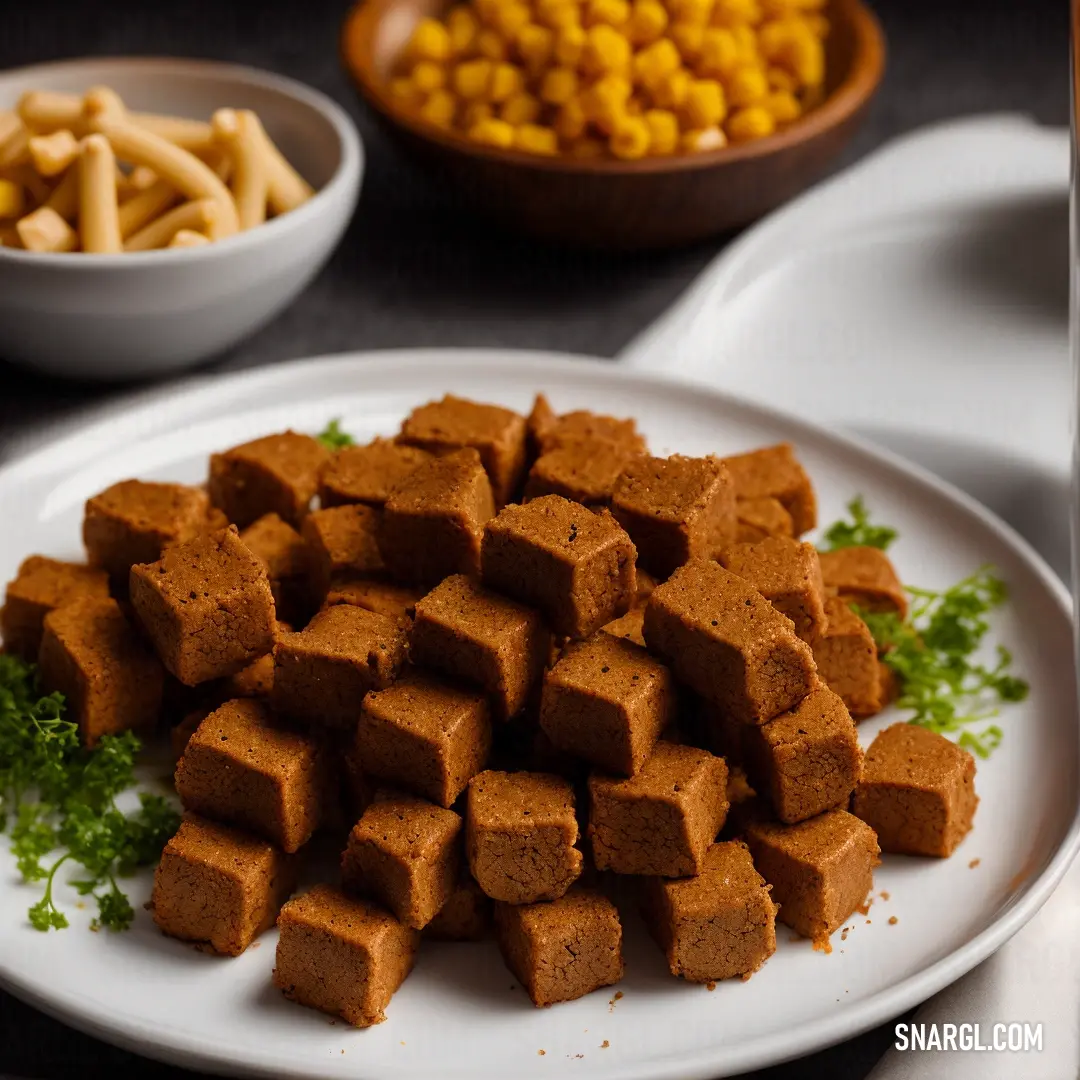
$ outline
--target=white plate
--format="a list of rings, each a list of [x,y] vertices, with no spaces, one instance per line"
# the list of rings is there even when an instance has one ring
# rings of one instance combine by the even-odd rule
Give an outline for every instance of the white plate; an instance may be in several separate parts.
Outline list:
[[[526,410],[536,389],[547,391],[558,409],[581,407],[637,416],[655,451],[730,452],[790,437],[818,485],[824,521],[836,518],[851,495],[861,491],[877,516],[901,530],[894,555],[906,581],[942,587],[990,561],[1010,583],[1014,599],[996,620],[995,633],[1014,650],[1016,669],[1032,681],[1031,698],[1003,713],[1004,743],[977,775],[981,803],[976,828],[953,858],[944,862],[887,858],[875,876],[875,903],[827,957],[780,929],[777,954],[750,981],[720,984],[714,991],[673,980],[632,912],[626,919],[627,973],[618,1003],[609,990],[552,1009],[534,1010],[504,968],[493,944],[425,946],[416,969],[390,1004],[387,1023],[362,1033],[287,1002],[270,985],[274,935],[235,961],[209,957],[161,936],[141,909],[131,933],[89,934],[69,892],[61,892],[74,928],[45,936],[28,928],[23,915],[36,892],[17,885],[11,858],[0,853],[0,982],[19,996],[77,1027],[145,1054],[206,1069],[281,1077],[463,1078],[553,1077],[570,1072],[591,1078],[713,1078],[791,1058],[854,1035],[914,1005],[967,971],[1016,932],[1044,902],[1077,848],[1078,737],[1068,596],[1059,581],[1018,537],[970,499],[897,459],[846,438],[723,395],[582,360],[508,352],[410,351],[290,364],[215,380],[211,385],[145,397],[141,404],[50,445],[0,471],[0,579],[10,577],[21,557],[32,551],[77,558],[82,500],[102,487],[129,475],[191,481],[203,478],[209,452],[288,425],[314,431],[337,414],[361,438],[391,433],[410,406],[449,390]],[[886,715],[861,726],[864,742],[893,717]],[[134,902],[147,898],[149,874],[130,887]]]

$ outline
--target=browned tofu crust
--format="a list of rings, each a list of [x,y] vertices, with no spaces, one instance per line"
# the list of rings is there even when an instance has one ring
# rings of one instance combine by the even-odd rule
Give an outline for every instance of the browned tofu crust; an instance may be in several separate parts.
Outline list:
[[[712,557],[721,547],[732,542],[736,533],[734,489],[724,463],[715,457],[697,458],[673,455],[669,457],[638,457],[629,461],[615,485],[611,500],[612,512],[634,542],[641,565],[660,578],[665,578],[691,559]]]
[[[268,435],[211,456],[208,488],[213,504],[225,512],[231,522],[243,529],[267,513],[275,513],[295,527],[300,525],[317,490],[319,471],[331,454],[316,438],[289,430],[282,433]]]
[[[275,607],[265,566],[243,544],[234,525],[225,529],[168,547],[158,562],[131,567],[130,598],[139,620],[167,669],[185,685],[192,686],[236,673],[274,647]]]
[[[620,445],[635,454],[648,454],[646,441],[637,430],[636,421],[632,418],[618,418],[583,410],[576,410],[557,417],[545,426],[540,438],[540,450],[546,452],[562,444],[586,439],[604,441]]]
[[[811,648],[795,634],[792,621],[780,613],[746,581],[715,563],[703,560],[686,564],[653,592],[645,609],[644,636],[650,650],[666,659],[679,679],[718,707],[734,721],[761,724],[798,704],[814,687],[816,677]]]
[[[770,496],[750,499],[736,498],[737,541],[751,543],[759,541],[771,536],[791,538],[795,533],[791,515],[780,500]]]
[[[971,829],[978,802],[974,787],[975,757],[940,734],[902,721],[882,730],[868,749],[863,774],[854,797],[851,810],[876,832],[883,852],[941,857],[949,857]]]
[[[866,899],[872,888],[872,870],[879,862],[879,848],[874,832],[856,817],[842,809],[834,809],[798,824],[788,825],[759,821],[748,824],[746,835],[755,866],[772,888],[773,899],[780,904],[779,919],[802,936],[821,941],[827,939]]]
[[[684,879],[648,878],[643,882],[642,911],[648,930],[665,954],[672,974],[692,982],[708,983],[734,977],[749,978],[775,951],[776,904],[770,898],[769,887],[756,869],[746,845],[735,840],[712,845],[706,854],[701,874]]]
[[[384,906],[405,926],[420,930],[431,921],[454,891],[459,869],[459,840],[463,820],[455,813],[418,798],[395,794],[373,801],[352,830],[342,860],[342,883],[348,893],[372,899]]]
[[[404,445],[392,439],[377,438],[367,445],[345,447],[337,451],[322,467],[319,474],[319,494],[321,506],[325,508],[354,503],[363,503],[379,509],[384,505],[391,492],[415,467],[429,459],[429,453],[417,447]]]
[[[253,832],[290,854],[305,844],[322,820],[329,766],[316,739],[283,726],[263,703],[255,699],[236,699],[209,713],[190,738],[175,773],[175,786],[185,810]]]
[[[307,515],[301,528],[307,552],[311,596],[315,606],[320,606],[336,581],[381,572],[384,567],[377,540],[380,513],[365,505],[355,504],[314,511]]]
[[[630,610],[636,594],[636,552],[631,539],[607,510],[596,513],[561,497],[552,495],[539,498],[524,505],[509,505],[485,526],[481,562],[482,579],[487,587],[542,610],[553,632],[573,638],[587,637],[606,623]]]
[[[399,441],[440,455],[469,446],[478,452],[489,477],[496,505],[501,506],[508,502],[517,490],[524,474],[526,457],[526,418],[508,409],[447,395],[440,400],[415,408],[402,424]]]
[[[621,925],[616,907],[603,894],[576,886],[554,902],[517,905],[501,903],[496,905],[495,919],[498,942],[507,967],[525,988],[534,1004],[539,1007],[580,998],[593,991],[619,982],[624,974]]]
[[[610,503],[613,491],[623,470],[637,452],[625,444],[598,438],[564,439],[537,458],[530,471],[524,492],[525,501],[545,495],[555,494],[587,506],[605,506]]]
[[[278,618],[292,623],[304,624],[312,611],[308,583],[308,548],[300,533],[274,512],[260,518],[240,533],[240,539],[256,558],[265,564]]]
[[[495,508],[491,486],[476,449],[466,448],[434,458],[416,468],[394,489],[386,502],[378,533],[379,549],[389,571],[396,580],[431,587],[449,575],[460,573],[476,576],[479,569],[481,535],[485,523],[494,516]]]
[[[423,936],[432,940],[453,941],[478,941],[487,937],[492,927],[493,919],[492,902],[468,874],[464,873],[459,879],[453,891],[434,918],[424,927]]]
[[[365,772],[374,778],[418,794],[442,807],[450,807],[468,784],[469,780],[486,766],[492,739],[489,705],[483,695],[417,669],[407,669],[393,685],[384,690],[371,692],[364,698],[356,735],[356,752]]]
[[[626,874],[674,877],[690,876],[702,872],[707,851],[723,825],[727,811],[727,769],[723,759],[696,748],[660,740],[642,769],[630,780],[593,772],[588,781],[590,802],[588,832],[596,868]]]
[[[856,720],[874,715],[886,705],[882,691],[881,674],[876,645],[868,626],[845,602],[836,597],[830,597],[825,600],[826,629],[812,644],[819,676],[840,696]]]
[[[488,770],[472,778],[468,790],[465,840],[467,860],[473,877],[489,897],[516,905],[556,899],[564,894],[582,872],[582,853],[574,846],[579,838],[572,784],[556,775],[530,772],[511,773]]]
[[[190,814],[166,845],[155,873],[151,907],[154,922],[166,935],[205,946],[221,955],[238,956],[262,933],[273,926],[282,905],[295,887],[298,866],[296,856],[287,856],[269,842]]]
[[[349,1024],[361,1028],[384,1022],[386,1005],[412,969],[419,943],[419,932],[402,925],[382,908],[370,902],[347,896],[330,885],[319,885],[285,905],[278,918],[279,938],[273,982],[289,999],[344,1019]]]
[[[586,640],[569,644],[556,663],[544,676],[539,723],[555,747],[582,758],[603,771],[630,777],[642,768],[664,729],[675,716],[676,688],[670,670],[649,655],[644,648],[607,633],[599,632]]]
[[[795,455],[793,446],[788,442],[725,458],[737,497],[743,500],[774,498],[782,504],[791,517],[793,534],[798,537],[817,525],[817,507],[816,496],[809,477]]]
[[[5,650],[31,662],[36,661],[40,647],[45,616],[50,612],[71,602],[82,599],[109,599],[109,581],[107,573],[103,570],[84,565],[60,561],[38,555],[31,555],[20,564],[16,577],[7,584],[4,604],[0,611],[0,635]]]
[[[907,596],[893,565],[884,551],[874,547],[856,546],[819,554],[824,584],[842,600],[863,610],[874,612],[894,612],[903,619],[907,613]]]
[[[202,488],[178,484],[149,482],[132,479],[114,484],[86,502],[82,532],[90,563],[103,569],[117,582],[126,583],[130,568],[135,564],[156,562],[169,544],[184,542],[211,529],[209,496]]]
[[[422,587],[398,584],[380,575],[349,576],[342,574],[332,585],[324,600],[324,607],[339,604],[349,604],[395,619],[412,619],[415,613],[416,604],[426,594]]]
[[[40,680],[45,691],[64,694],[68,718],[77,723],[82,743],[93,748],[102,736],[130,730],[143,731],[154,727],[161,712],[164,676],[161,664],[124,616],[118,603],[111,599],[84,598],[47,613],[38,660]]]

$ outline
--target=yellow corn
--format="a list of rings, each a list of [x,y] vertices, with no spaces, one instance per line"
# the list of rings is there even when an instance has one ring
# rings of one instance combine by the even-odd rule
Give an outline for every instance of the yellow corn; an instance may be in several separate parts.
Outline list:
[[[21,185],[9,180],[0,179],[0,219],[21,217],[25,208],[25,193]]]
[[[768,81],[764,70],[759,67],[741,66],[729,74],[724,83],[727,98],[733,107],[742,107],[756,104],[766,97],[769,91]]]
[[[653,90],[653,102],[662,109],[676,109],[682,106],[685,102],[692,78],[689,72],[684,69],[679,69],[664,78]]]
[[[727,110],[724,91],[720,83],[713,80],[699,79],[691,82],[688,88],[687,95],[682,107],[688,126],[692,128],[705,128],[719,124],[725,118]]]
[[[565,67],[576,68],[579,64],[586,41],[586,34],[583,28],[573,24],[557,31],[554,46],[554,58],[557,63]]]
[[[451,57],[451,41],[449,31],[442,23],[432,18],[423,18],[419,22],[413,32],[410,44],[410,50],[414,59],[422,59],[444,61]]]
[[[474,41],[474,51],[481,57],[496,62],[504,61],[509,57],[510,47],[499,31],[491,28],[485,27],[476,34]]]
[[[492,118],[483,118],[472,124],[467,130],[467,134],[470,139],[478,143],[503,148],[510,148],[514,142],[514,126],[504,121]]]
[[[484,98],[488,91],[494,66],[489,59],[477,59],[459,63],[454,69],[452,77],[453,90],[466,101]]]
[[[629,41],[614,28],[605,24],[601,24],[588,29],[581,60],[582,66],[588,74],[600,75],[606,72],[620,72],[626,70],[631,58],[631,47]]]
[[[648,154],[650,143],[649,127],[641,117],[626,116],[616,123],[612,132],[609,145],[614,156],[626,160],[640,159]]]
[[[524,75],[520,68],[512,64],[503,62],[494,65],[489,83],[487,97],[490,102],[495,103],[503,102],[524,89],[525,83]]]
[[[461,5],[452,9],[447,16],[447,28],[450,40],[451,53],[458,57],[466,55],[472,47],[479,29],[479,22],[476,16],[470,8],[465,5]]]
[[[794,76],[783,68],[773,66],[768,68],[766,72],[769,85],[771,89],[793,93],[798,89],[798,83]]]
[[[629,19],[630,13],[630,6],[627,0],[587,0],[585,8],[585,23],[589,26],[605,24],[618,28],[623,27]]]
[[[726,123],[726,132],[729,139],[734,142],[743,142],[770,136],[775,130],[775,122],[772,115],[762,106],[753,106],[739,110],[732,114]]]
[[[514,129],[514,145],[516,149],[540,155],[556,155],[558,148],[556,135],[553,129],[530,123],[526,123]]]
[[[540,117],[541,105],[539,100],[530,93],[522,91],[513,95],[501,105],[500,114],[501,119],[515,126],[530,124]]]
[[[763,108],[767,110],[777,124],[784,124],[794,122],[801,114],[802,108],[797,98],[791,93],[787,91],[772,91],[760,103]]]
[[[614,74],[609,74],[598,80],[581,95],[581,104],[587,117],[603,131],[610,132],[617,120],[624,115],[631,91],[631,86],[624,77]]]
[[[821,14],[813,13],[805,16],[805,22],[817,38],[823,39],[827,38],[831,29],[830,21],[827,16]]]
[[[567,27],[580,25],[580,12],[576,0],[537,0],[535,7],[535,13],[536,21],[545,26],[556,31]]]
[[[747,24],[733,26],[729,28],[736,41],[741,62],[760,65],[762,61],[758,45],[757,35],[754,29]]]
[[[761,21],[763,14],[760,3],[756,0],[716,0],[712,15],[712,21],[713,25],[733,28],[737,26],[755,26]]]
[[[523,27],[529,24],[531,17],[531,12],[525,4],[517,3],[502,3],[495,9],[492,20],[492,25],[503,37],[507,41],[512,41]]]
[[[674,43],[684,62],[690,65],[696,64],[701,54],[705,30],[705,27],[688,23],[676,22],[669,31],[670,39]]]
[[[554,105],[563,105],[576,96],[578,89],[578,79],[576,71],[569,68],[552,68],[547,71],[542,81],[539,95],[542,101]]]
[[[659,0],[635,0],[627,23],[624,29],[630,42],[639,48],[655,42],[662,36],[668,24],[668,13]]]
[[[727,139],[721,129],[716,127],[701,129],[692,129],[684,132],[680,140],[680,148],[686,153],[695,153],[721,149],[727,145]]]
[[[725,28],[709,28],[704,31],[702,39],[698,67],[701,74],[716,77],[723,77],[734,71],[739,62],[739,47],[733,32]]]
[[[714,0],[669,0],[673,19],[678,22],[693,25],[704,26],[708,24],[713,10]]]
[[[457,109],[457,102],[453,94],[443,88],[433,92],[421,107],[419,111],[421,116],[430,123],[442,126],[446,126],[452,123]]]
[[[571,142],[578,139],[585,134],[588,124],[588,120],[579,98],[572,98],[559,109],[554,126],[559,138],[565,142]]]
[[[414,65],[411,74],[412,82],[420,93],[426,95],[435,90],[443,88],[446,84],[447,78],[446,68],[441,64],[431,61],[420,61]]]
[[[595,159],[605,157],[607,149],[604,143],[594,138],[586,137],[574,141],[569,147],[569,152],[572,157],[579,159]]]
[[[663,109],[650,109],[644,113],[643,120],[649,130],[649,153],[653,155],[666,155],[674,153],[678,146],[679,138],[679,130],[678,119],[673,112]]]
[[[493,118],[494,114],[493,108],[488,102],[474,101],[466,104],[461,111],[461,125],[467,133],[479,123]]]
[[[424,101],[424,94],[417,87],[410,76],[400,76],[391,79],[389,83],[389,90],[392,97],[407,107],[418,107]]]
[[[549,62],[554,50],[555,32],[546,27],[530,23],[520,29],[516,37],[517,50],[526,68],[533,74],[539,73]]]
[[[680,68],[681,62],[679,51],[671,40],[661,39],[636,54],[633,60],[632,68],[635,81],[652,90],[671,74]]]

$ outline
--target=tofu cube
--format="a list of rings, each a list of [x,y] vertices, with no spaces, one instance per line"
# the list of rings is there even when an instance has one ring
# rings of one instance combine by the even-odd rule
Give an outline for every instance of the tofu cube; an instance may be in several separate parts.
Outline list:
[[[746,845],[735,840],[712,845],[707,851],[700,875],[684,879],[650,878],[643,883],[642,911],[648,930],[665,954],[671,973],[694,983],[709,983],[735,977],[745,979],[758,970],[776,950],[775,922],[777,909],[764,879],[756,869]]]
[[[598,989],[616,984],[623,978],[622,930],[617,909],[607,898],[595,891],[576,887],[554,902],[515,905],[502,903],[496,905],[495,919],[498,942],[506,966],[526,990],[535,1006],[540,1007],[577,999]]]
[[[829,597],[824,604],[826,628],[812,644],[818,674],[831,689],[842,698],[852,716],[856,720],[874,715],[883,708],[881,680],[876,644],[867,624],[843,601],[836,597]]]
[[[769,537],[791,537],[795,534],[791,514],[778,499],[771,497],[750,499],[736,498],[737,542],[744,543],[754,543]]]
[[[130,596],[133,608],[166,668],[182,683],[191,686],[236,673],[273,647],[276,620],[274,603],[265,566],[243,544],[234,525],[167,548],[158,562],[131,567]]]
[[[519,905],[563,896],[582,871],[582,853],[574,846],[579,838],[572,784],[554,775],[530,772],[503,772],[488,770],[472,778],[468,790],[466,826],[466,853],[471,874],[489,898]]]
[[[296,885],[297,861],[263,840],[195,816],[188,816],[165,847],[155,873],[151,907],[154,922],[168,936],[205,945],[218,954],[239,956],[260,934],[274,925],[280,909]]]
[[[772,888],[772,897],[780,905],[779,920],[803,936],[823,944],[866,899],[872,888],[872,870],[879,862],[879,846],[873,830],[845,809],[835,809],[793,826],[755,820],[748,825],[746,835],[755,866]]]
[[[809,477],[798,460],[790,443],[781,444],[725,458],[737,498],[744,500],[774,498],[782,504],[791,517],[793,535],[800,536],[817,525],[817,509],[816,496]]]
[[[306,622],[311,610],[308,582],[308,548],[300,533],[274,512],[260,518],[240,533],[240,539],[253,555],[265,566],[275,604],[277,617],[286,622],[301,625]]]
[[[676,686],[668,668],[651,657],[643,647],[600,631],[588,639],[568,645],[555,665],[544,676],[539,724],[555,747],[582,758],[605,772],[631,777],[641,770],[665,728],[675,716]]]
[[[538,611],[491,591],[465,575],[453,575],[442,582],[418,602],[410,635],[410,654],[414,662],[480,687],[490,695],[496,717],[505,720],[519,713],[541,678],[551,649],[551,635]]]
[[[978,802],[974,787],[975,757],[938,733],[901,721],[879,732],[866,754],[865,766],[852,803],[852,812],[868,824],[877,835],[883,852],[948,858],[971,829]]]
[[[80,740],[86,747],[94,747],[103,736],[130,730],[142,731],[154,728],[161,710],[164,679],[163,667],[124,616],[116,600],[85,598],[60,607],[46,615],[38,663],[40,680],[46,693],[61,692],[66,700],[66,717],[78,724]]]
[[[489,707],[484,696],[417,669],[409,669],[388,689],[370,692],[363,700],[356,736],[356,752],[366,775],[420,795],[443,807],[450,807],[475,775],[484,769],[491,749],[491,725]]]
[[[603,441],[621,446],[635,454],[648,454],[648,449],[645,440],[637,431],[636,421],[632,418],[618,418],[583,410],[576,410],[542,422],[542,430],[538,429],[538,444],[542,452],[547,452],[561,445],[586,440]]]
[[[794,824],[836,807],[845,806],[859,779],[863,758],[854,724],[842,699],[827,687],[820,686],[795,707],[761,726],[743,726],[744,754],[750,781],[755,790],[768,795],[777,816],[783,823]]]
[[[491,486],[476,450],[469,448],[433,458],[415,469],[394,489],[386,502],[378,534],[379,549],[391,575],[398,580],[430,587],[458,572],[475,576],[479,571],[480,546],[483,526],[495,513]]]
[[[405,445],[390,439],[377,438],[367,445],[343,447],[324,463],[319,474],[319,497],[322,508],[358,503],[381,509],[393,489],[418,465],[430,459],[429,453],[417,447]]]
[[[384,689],[392,683],[405,659],[406,631],[402,622],[350,605],[338,605],[322,609],[303,631],[282,636],[274,648],[274,681],[272,701],[277,712],[321,729],[353,729],[359,717],[361,704],[368,691]]]
[[[455,889],[459,867],[459,841],[463,823],[458,814],[423,800],[404,795],[388,794],[376,797],[352,830],[342,860],[342,882],[346,892],[375,900],[389,910],[405,926],[421,930],[433,919]]]
[[[623,874],[681,877],[702,873],[706,854],[723,825],[727,814],[727,768],[723,759],[696,748],[660,741],[638,774],[627,780],[593,772],[588,781],[590,802],[588,831],[596,868]]]
[[[126,480],[113,485],[86,501],[82,530],[83,540],[91,564],[105,570],[114,581],[125,585],[132,565],[156,562],[169,544],[185,542],[213,527],[209,497],[203,489],[179,484]]]
[[[674,455],[670,457],[640,457],[630,461],[615,485],[611,502],[613,514],[630,536],[638,552],[638,560],[645,569],[661,578],[666,578],[680,566],[693,559],[713,557],[720,548],[734,540],[736,532],[734,489],[723,462],[713,457],[697,458]]]
[[[792,621],[780,613],[748,582],[711,561],[694,561],[682,567],[649,597],[644,620],[644,638],[651,651],[668,660],[677,678],[725,712],[731,719],[759,725],[798,704],[815,686],[816,675],[811,649],[795,633]]]
[[[486,937],[491,928],[493,919],[492,902],[473,879],[466,873],[460,877],[453,891],[434,918],[424,927],[423,936],[432,940],[453,941],[479,941]]]
[[[235,447],[223,453],[211,455],[208,485],[211,501],[239,528],[245,528],[267,513],[275,513],[297,528],[306,514],[317,489],[319,471],[331,454],[316,438],[290,430],[262,437]]]
[[[635,451],[623,444],[595,438],[562,441],[538,457],[530,470],[524,493],[524,501],[547,495],[554,494],[590,507],[609,505],[617,482],[627,464],[635,455]]]
[[[824,585],[846,603],[871,612],[893,612],[903,619],[907,613],[907,596],[893,565],[884,551],[875,547],[855,546],[819,554]]]
[[[4,604],[0,611],[0,632],[5,650],[31,662],[36,661],[42,639],[45,617],[49,612],[80,599],[109,600],[109,581],[106,571],[84,565],[60,561],[34,554],[20,564],[16,577],[7,584]]]
[[[314,511],[305,518],[301,529],[308,555],[311,596],[316,606],[321,605],[337,580],[378,573],[385,568],[379,550],[377,536],[380,513],[367,506],[355,504]]]
[[[292,853],[304,845],[321,822],[328,766],[316,740],[281,725],[265,705],[256,699],[236,699],[215,710],[204,719],[189,740],[175,774],[175,787],[185,809],[210,819],[245,829]]]
[[[782,613],[792,620],[798,636],[812,645],[825,629],[827,622],[824,605],[824,589],[818,553],[813,545],[788,538],[764,539],[756,543],[731,545],[720,552],[719,561],[722,566],[746,580]]]
[[[606,623],[628,611],[636,595],[636,552],[631,539],[607,510],[595,513],[557,495],[540,497],[524,505],[509,505],[485,526],[481,561],[482,579],[486,586],[540,609],[555,633],[574,638],[587,637]]]
[[[526,420],[526,434],[527,460],[532,463],[541,455],[541,444],[546,434],[556,425],[558,418],[545,395],[537,394],[534,399],[533,406]]]
[[[488,475],[496,504],[501,506],[508,502],[517,490],[524,474],[526,455],[526,423],[524,417],[508,409],[447,395],[439,401],[429,403],[413,410],[402,425],[399,442],[438,454],[470,447],[477,451]]]
[[[426,594],[423,588],[395,583],[380,575],[364,575],[360,576],[343,576],[333,583],[324,600],[324,607],[340,604],[349,604],[396,620],[413,619],[418,601]]]
[[[385,1008],[412,968],[420,941],[417,931],[405,927],[383,909],[367,901],[352,898],[329,885],[318,885],[307,893],[286,903],[278,918],[279,937],[273,981],[286,997],[303,1005],[337,1016],[356,1027],[363,1028],[385,1021]]]

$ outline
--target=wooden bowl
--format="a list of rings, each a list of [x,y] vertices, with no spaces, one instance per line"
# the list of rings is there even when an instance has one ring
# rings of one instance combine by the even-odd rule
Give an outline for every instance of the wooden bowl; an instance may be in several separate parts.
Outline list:
[[[629,161],[538,156],[474,144],[461,134],[428,124],[388,95],[388,78],[418,19],[444,12],[447,0],[361,0],[346,19],[342,42],[343,60],[362,93],[389,130],[427,170],[458,189],[471,205],[508,225],[555,243],[609,250],[655,249],[688,243],[751,223],[802,190],[823,174],[849,141],[884,72],[885,46],[880,25],[862,0],[830,0],[826,12],[833,24],[827,40],[827,81],[824,101],[791,126],[768,138],[705,153]]]

